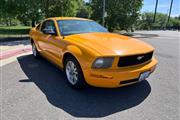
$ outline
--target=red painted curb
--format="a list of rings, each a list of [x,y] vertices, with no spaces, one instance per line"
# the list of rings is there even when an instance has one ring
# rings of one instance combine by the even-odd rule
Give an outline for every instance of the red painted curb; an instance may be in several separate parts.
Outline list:
[[[2,52],[1,52],[0,56],[0,60],[6,59],[20,54],[28,52],[32,50],[31,46],[27,46],[29,47],[26,47],[18,49],[8,51]]]

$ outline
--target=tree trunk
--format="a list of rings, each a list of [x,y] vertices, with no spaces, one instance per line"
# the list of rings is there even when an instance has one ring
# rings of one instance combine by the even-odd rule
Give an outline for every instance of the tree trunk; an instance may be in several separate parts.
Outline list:
[[[34,20],[32,20],[32,25],[31,23],[32,27],[34,27],[36,26],[36,21]]]
[[[12,21],[10,17],[9,22],[10,27],[12,25]]]
[[[9,20],[6,20],[6,26],[9,26]]]

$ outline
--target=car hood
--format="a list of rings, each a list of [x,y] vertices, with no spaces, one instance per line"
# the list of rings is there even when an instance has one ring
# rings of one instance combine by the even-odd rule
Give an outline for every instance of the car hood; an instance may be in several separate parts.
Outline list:
[[[122,55],[122,56],[126,55],[130,55],[137,54],[146,53],[154,50],[154,48],[148,44],[142,41],[129,37],[117,34],[111,33],[85,33],[81,34],[69,35],[68,38],[70,39],[78,42],[78,44],[82,44],[91,49],[94,50],[100,54],[104,56],[118,55]]]

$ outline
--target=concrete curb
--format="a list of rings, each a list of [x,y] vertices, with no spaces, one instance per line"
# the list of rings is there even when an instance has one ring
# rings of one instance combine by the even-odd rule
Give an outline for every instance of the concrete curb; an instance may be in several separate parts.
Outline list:
[[[29,39],[28,35],[27,37],[10,37],[0,38],[0,44],[2,42],[6,42],[15,41],[28,40]]]

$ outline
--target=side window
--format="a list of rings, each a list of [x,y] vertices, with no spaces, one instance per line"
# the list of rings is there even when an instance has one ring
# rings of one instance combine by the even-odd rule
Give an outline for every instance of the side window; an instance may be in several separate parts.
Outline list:
[[[50,29],[55,31],[56,33],[56,30],[54,22],[52,20],[48,20],[44,22],[43,23],[41,29],[42,33],[44,29]]]
[[[46,21],[42,23],[41,29],[42,33],[43,31],[46,27],[46,22],[49,22],[47,21]]]

